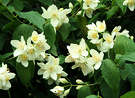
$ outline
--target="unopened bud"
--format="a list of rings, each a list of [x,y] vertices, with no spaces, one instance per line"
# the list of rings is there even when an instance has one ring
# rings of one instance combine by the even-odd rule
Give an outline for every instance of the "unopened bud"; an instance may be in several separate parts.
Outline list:
[[[66,91],[65,89],[64,96],[67,96],[69,94],[70,90],[71,89],[67,89]]]
[[[59,79],[61,83],[66,84],[64,83],[69,83],[65,78],[61,78]]]
[[[81,15],[81,11],[80,11],[75,15]]]
[[[75,88],[78,90],[82,87],[84,86],[80,85]]]
[[[84,82],[82,80],[78,79],[76,81],[77,84],[83,84]]]
[[[73,9],[73,5],[70,1],[69,6],[70,7],[68,8]]]
[[[60,8],[59,11],[63,11],[63,8]]]
[[[132,35],[130,38],[133,42],[134,38]]]

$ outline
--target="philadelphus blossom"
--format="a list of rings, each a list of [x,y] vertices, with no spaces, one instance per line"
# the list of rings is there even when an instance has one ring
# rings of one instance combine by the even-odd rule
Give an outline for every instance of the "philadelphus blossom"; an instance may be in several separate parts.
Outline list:
[[[66,9],[64,10],[60,9],[58,10],[57,6],[53,4],[54,5],[50,5],[52,6],[48,7],[47,11],[45,8],[41,7],[43,11],[42,17],[47,19],[51,19],[51,23],[54,28],[58,26],[59,23],[60,25],[60,22],[65,23],[65,22],[68,23],[69,21],[69,20],[66,15],[70,13],[71,11],[71,9]]]
[[[123,3],[123,5],[128,5],[128,8],[132,11],[134,11],[135,5],[135,0],[125,0]]]
[[[7,89],[11,88],[11,84],[9,80],[14,78],[15,76],[15,74],[8,71],[10,70],[7,68],[7,64],[2,63],[2,67],[0,67],[0,89],[5,90],[9,90]]]
[[[52,82],[47,84],[52,84],[53,82],[54,81],[58,82],[56,81],[62,76],[67,76],[67,73],[64,72],[63,69],[59,64],[59,58],[54,58],[51,54],[48,58],[48,62],[46,64],[42,63],[38,63],[38,64],[40,67],[40,69],[38,71],[38,75],[43,75],[44,80],[45,79],[49,79],[49,81]],[[52,79],[53,81],[51,81]]]
[[[94,69],[98,70],[100,68],[101,64],[102,61],[104,56],[103,52],[98,53],[96,50],[92,49],[91,48],[90,53],[92,56],[93,57],[88,58],[87,62],[91,65],[94,65]]]
[[[55,86],[54,88],[50,90],[52,92],[57,96],[61,98],[64,98],[64,87],[59,86]]]
[[[47,40],[45,39],[45,35],[43,35],[43,31],[41,34],[39,34],[35,31],[33,31],[32,34],[32,36],[27,39],[27,44],[26,44],[24,39],[22,35],[21,37],[21,41],[15,40],[11,40],[11,45],[15,47],[16,49],[14,52],[14,56],[18,56],[17,58],[17,62],[21,63],[24,67],[28,67],[28,61],[31,60],[34,62],[35,65],[35,60],[42,60],[44,59],[46,54],[45,53],[46,50],[50,49],[50,47],[46,42]]]

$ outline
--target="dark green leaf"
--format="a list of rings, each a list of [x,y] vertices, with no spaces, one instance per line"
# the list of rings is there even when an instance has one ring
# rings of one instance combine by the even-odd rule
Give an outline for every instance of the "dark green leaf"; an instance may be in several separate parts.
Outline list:
[[[109,19],[118,12],[119,8],[118,6],[113,6],[110,10],[106,12],[107,14],[107,19]]]
[[[47,43],[51,46],[49,47],[53,47],[56,37],[55,38],[56,35],[54,29],[54,27],[49,23],[47,24],[45,24],[44,29],[45,38],[47,39]]]
[[[9,0],[1,0],[2,4],[6,6],[8,4]]]
[[[83,17],[79,15],[77,17],[76,15],[76,20],[78,25],[83,33],[83,36],[86,37],[87,35],[87,30],[88,30],[86,26],[87,25],[87,21],[86,17]]]
[[[121,98],[134,98],[135,96],[135,91],[130,91],[120,97]]]
[[[11,4],[15,9],[17,11],[21,11],[22,10],[24,6],[22,1],[18,0],[14,0],[12,4]]]
[[[116,3],[120,8],[123,14],[127,13],[126,12],[127,6],[124,6],[123,3],[125,0],[115,0]]]
[[[2,59],[5,59],[9,57],[14,53],[12,52],[8,53],[7,53],[3,55],[2,54]]]
[[[2,28],[2,31],[10,30],[8,31],[13,30],[16,28],[16,27],[20,25],[20,23],[16,20],[12,20],[14,21],[10,22]]]
[[[53,4],[52,0],[37,0],[44,4],[49,6],[49,5]]]
[[[17,12],[16,10],[16,12],[19,16],[20,17],[26,19],[31,23],[32,23],[38,27],[43,30],[43,25],[45,22],[46,21],[42,18],[44,17],[40,17],[42,16],[37,12],[32,11],[28,12]]]
[[[52,50],[50,50],[53,55],[58,56],[57,53],[57,49],[55,45],[53,45],[51,49]]]
[[[64,41],[65,41],[69,35],[70,31],[70,24],[69,23],[65,23],[57,30],[61,33],[63,40]]]
[[[91,92],[91,91],[89,86],[84,86],[80,88],[78,92],[77,98],[84,98],[92,93]]]
[[[104,79],[108,85],[112,88],[114,95],[116,98],[118,97],[118,92],[119,88],[120,78],[119,69],[118,69],[113,61],[109,59],[105,59],[107,60],[104,60],[101,67],[101,71]]]
[[[21,63],[16,63],[16,70],[19,77],[22,83],[28,88],[30,86],[30,82],[34,75],[35,69],[35,64],[34,66],[33,62],[29,62],[29,63],[28,67],[24,67]]]
[[[135,52],[129,52],[125,54],[120,58],[123,60],[135,62]]]
[[[4,45],[5,39],[5,34],[1,33],[3,34],[0,34],[0,50],[2,50]]]
[[[61,64],[63,64],[65,61],[66,56],[62,55],[59,55],[60,63]]]
[[[129,72],[127,69],[122,70],[124,69],[120,69],[120,73],[123,80],[126,80],[127,76],[128,78]]]
[[[7,12],[2,12],[3,15],[7,18],[12,21],[14,20],[12,16],[12,15]]]
[[[103,4],[98,4],[97,9],[102,9],[107,8],[107,6]]]
[[[12,39],[16,40],[20,40],[22,35],[23,36],[24,36],[25,41],[27,41],[27,39],[31,36],[33,31],[34,31],[34,27],[30,25],[24,24],[22,24],[18,26],[13,33]]]
[[[6,10],[6,8],[5,7],[0,5],[0,12]]]
[[[134,79],[131,83],[131,90],[134,91],[135,91],[135,81]]]
[[[115,55],[118,54],[122,54],[122,55],[128,52],[131,52],[135,50],[135,43],[131,40],[125,36],[123,35],[120,36],[116,38],[116,42],[114,46],[114,49]]]

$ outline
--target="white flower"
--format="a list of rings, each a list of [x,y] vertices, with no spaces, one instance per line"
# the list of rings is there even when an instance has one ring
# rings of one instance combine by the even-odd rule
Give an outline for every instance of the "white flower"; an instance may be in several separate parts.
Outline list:
[[[93,66],[89,65],[89,63],[87,63],[87,58],[82,56],[75,61],[75,65],[74,65],[70,68],[74,69],[78,67],[79,69],[80,67],[84,76],[85,76],[91,72],[95,71],[94,70]]]
[[[125,0],[123,3],[123,5],[128,5],[128,8],[132,11],[134,11],[135,5],[135,1],[133,0]]]
[[[96,50],[92,49],[90,50],[90,54],[93,56],[87,59],[88,64],[93,65],[95,64],[94,69],[96,69],[96,70],[100,68],[101,64],[102,61],[104,56],[103,52],[98,53]]]
[[[118,34],[120,35],[124,35],[129,38],[130,37],[129,32],[129,31],[125,29],[126,30],[124,30],[120,33]]]
[[[95,24],[93,23],[85,26],[89,29],[90,32],[90,30],[95,31],[96,31],[97,28]]]
[[[68,55],[65,59],[66,64],[67,63],[73,62],[77,59],[71,57],[71,55]]]
[[[69,94],[70,90],[71,89],[68,89],[64,91],[64,96],[67,96]]]
[[[92,44],[97,44],[101,41],[99,41],[99,36],[97,31],[94,31],[90,30],[89,32],[88,30],[88,34],[87,38],[92,40],[90,42],[94,43]]]
[[[25,47],[25,41],[23,36],[21,36],[21,41],[15,40],[11,40],[11,45],[15,47],[16,49],[13,54],[15,57],[19,55],[24,51]]]
[[[63,98],[64,94],[63,96],[64,88],[65,87],[57,86],[52,89],[50,91],[54,93],[55,94],[57,95],[55,96],[60,96],[58,97]]]
[[[119,31],[121,30],[121,26],[117,26],[113,29],[112,33],[115,33],[116,35],[120,33]]]
[[[98,32],[104,32],[106,29],[106,24],[104,20],[102,21],[104,22],[97,21],[96,24],[97,28],[96,28]]]
[[[44,40],[45,39],[45,35],[44,37],[43,32],[40,34],[39,34],[35,31],[32,32],[31,40],[35,43],[36,43],[40,40]]]
[[[82,0],[84,1],[83,5],[83,9],[89,9],[87,8],[95,9],[100,1],[98,0]]]
[[[80,85],[75,88],[78,90],[82,87],[84,86]]]
[[[53,56],[49,56],[48,61],[46,64],[42,63],[38,63],[38,65],[42,68],[39,69],[38,74],[39,75],[43,74],[43,78],[47,79],[51,78],[55,81],[56,81],[58,76],[57,75],[62,73],[63,68],[59,65],[59,58],[54,58]]]
[[[83,10],[85,11],[84,15],[86,12],[86,16],[89,18],[92,18],[92,15],[94,10],[90,8]]]
[[[113,34],[111,35],[108,33],[103,33],[103,38],[105,39],[105,43],[104,41],[103,46],[107,46],[109,48],[113,48],[114,44],[113,37],[114,39],[114,35]]]
[[[56,27],[58,25],[59,21],[59,19],[63,18],[64,16],[64,14],[60,11],[58,9],[56,6],[56,4],[55,6],[54,4],[50,6],[47,10],[46,12],[45,8],[41,7],[43,11],[42,17],[49,19],[50,18],[51,19],[51,23],[53,27]]]
[[[79,58],[81,56],[88,56],[88,51],[86,49],[87,46],[84,39],[82,37],[80,44],[79,45],[75,44],[72,44],[71,42],[70,46],[67,46],[67,48],[72,58]]]
[[[29,57],[28,59],[28,54],[24,52],[25,53],[20,54],[17,59],[17,62],[20,63],[21,61],[21,63],[24,67],[28,67],[28,63]]]

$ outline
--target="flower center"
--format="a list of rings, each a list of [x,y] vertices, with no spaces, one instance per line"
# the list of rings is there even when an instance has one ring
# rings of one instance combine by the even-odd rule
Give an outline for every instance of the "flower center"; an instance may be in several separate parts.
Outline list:
[[[24,61],[25,61],[29,58],[25,55],[27,54],[22,54],[21,56],[21,60]]]
[[[17,47],[19,50],[23,49],[24,47],[24,45],[20,42]]]
[[[37,42],[38,40],[38,35],[37,37],[36,35],[32,37],[33,42]]]
[[[90,5],[91,3],[91,1],[90,0],[86,0],[87,5]]]
[[[119,32],[118,29],[115,29],[114,32],[118,33]]]
[[[43,51],[44,50],[44,46],[42,42],[38,42],[36,45],[38,49],[39,50]]]
[[[30,49],[28,52],[29,55],[32,55],[34,53],[34,49]]]
[[[99,62],[100,61],[100,57],[98,56],[93,56],[94,60],[93,58],[94,62]]]
[[[132,6],[134,5],[134,1],[133,0],[129,0],[129,5]]]
[[[10,77],[7,76],[6,79],[7,83],[10,79]]]
[[[102,23],[101,26],[99,28],[101,31],[104,27],[104,26]]]
[[[92,33],[92,37],[95,38],[97,38],[97,33]]]
[[[53,18],[57,17],[57,13],[55,12],[56,13],[52,13],[52,16]]]
[[[106,37],[106,41],[110,43],[111,41],[112,43],[112,38],[108,37]]]

